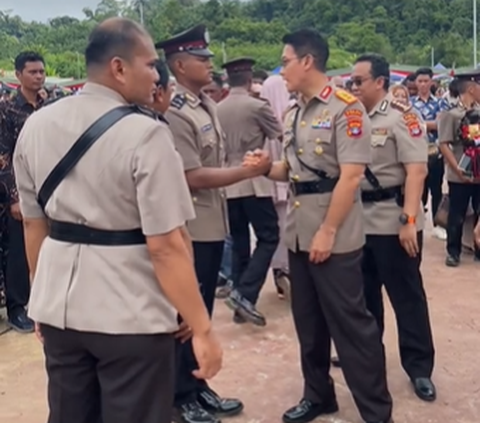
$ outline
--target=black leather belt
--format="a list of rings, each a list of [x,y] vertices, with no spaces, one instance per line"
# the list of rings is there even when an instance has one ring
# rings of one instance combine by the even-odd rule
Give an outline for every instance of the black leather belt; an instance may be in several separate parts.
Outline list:
[[[297,182],[290,182],[290,188],[292,192],[295,196],[301,195],[318,194],[328,193],[333,191],[339,178],[330,178],[328,179],[322,179],[317,181]]]
[[[373,190],[362,191],[361,194],[362,202],[367,203],[378,202],[390,200],[396,198],[400,195],[402,195],[402,185],[392,187]]]
[[[81,244],[85,244],[107,246],[141,245],[146,243],[146,239],[141,229],[137,229],[120,231],[114,231],[91,228],[83,225],[52,220],[50,223],[50,238],[59,241]]]

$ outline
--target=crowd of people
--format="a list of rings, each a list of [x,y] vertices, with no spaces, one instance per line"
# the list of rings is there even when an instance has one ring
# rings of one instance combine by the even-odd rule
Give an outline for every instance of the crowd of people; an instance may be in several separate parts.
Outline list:
[[[227,81],[213,73],[208,33],[203,24],[154,45],[145,29],[129,19],[113,18],[98,25],[91,33],[85,55],[88,81],[78,95],[48,100],[41,95],[45,80],[44,59],[33,51],[18,55],[14,66],[21,85],[16,95],[0,104],[0,180],[2,188],[1,255],[9,326],[24,334],[35,330],[44,347],[48,379],[49,423],[209,423],[242,413],[242,400],[220,396],[206,382],[221,369],[222,351],[211,321],[216,297],[224,300],[235,324],[267,325],[267,316],[256,306],[271,267],[279,298],[289,298],[299,344],[304,387],[299,402],[282,415],[284,423],[306,423],[339,410],[329,365],[341,367],[362,419],[367,423],[392,423],[392,398],[387,386],[385,356],[381,340],[384,328],[383,287],[391,302],[397,322],[401,363],[418,398],[435,402],[434,367],[435,350],[421,268],[426,206],[435,220],[442,201],[443,170],[447,168],[450,204],[445,234],[438,225],[433,235],[447,242],[447,266],[460,265],[462,233],[469,203],[478,214],[480,197],[474,144],[469,123],[480,99],[480,71],[456,75],[448,101],[435,98],[431,69],[421,68],[401,85],[391,87],[389,62],[377,53],[357,57],[349,83],[327,77],[328,41],[314,30],[300,30],[284,36],[281,76],[255,72],[252,58],[237,58],[222,65]],[[331,358],[332,341],[339,357]],[[257,243],[251,252],[252,232]]]

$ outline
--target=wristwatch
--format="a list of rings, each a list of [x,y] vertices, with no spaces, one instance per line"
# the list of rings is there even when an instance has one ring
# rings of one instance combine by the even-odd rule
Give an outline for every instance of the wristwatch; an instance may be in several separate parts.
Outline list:
[[[408,214],[404,213],[402,213],[399,217],[399,222],[403,225],[411,224],[415,224],[416,222],[416,217],[414,216],[409,216]]]

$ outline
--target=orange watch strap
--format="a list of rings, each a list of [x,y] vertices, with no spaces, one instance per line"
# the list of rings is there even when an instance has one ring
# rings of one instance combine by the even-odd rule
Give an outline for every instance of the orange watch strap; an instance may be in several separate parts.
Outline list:
[[[416,217],[414,216],[408,216],[407,220],[407,224],[416,224]]]

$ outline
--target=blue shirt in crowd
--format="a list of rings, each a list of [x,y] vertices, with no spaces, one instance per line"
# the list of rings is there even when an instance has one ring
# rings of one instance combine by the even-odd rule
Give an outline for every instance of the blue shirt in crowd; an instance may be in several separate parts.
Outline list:
[[[411,98],[411,102],[414,108],[419,111],[423,118],[425,122],[430,121],[435,121],[438,115],[441,110],[439,100],[435,96],[431,95],[426,101],[420,98],[420,96],[415,96]],[[428,138],[430,143],[436,143],[438,135],[437,131],[428,131]]]

